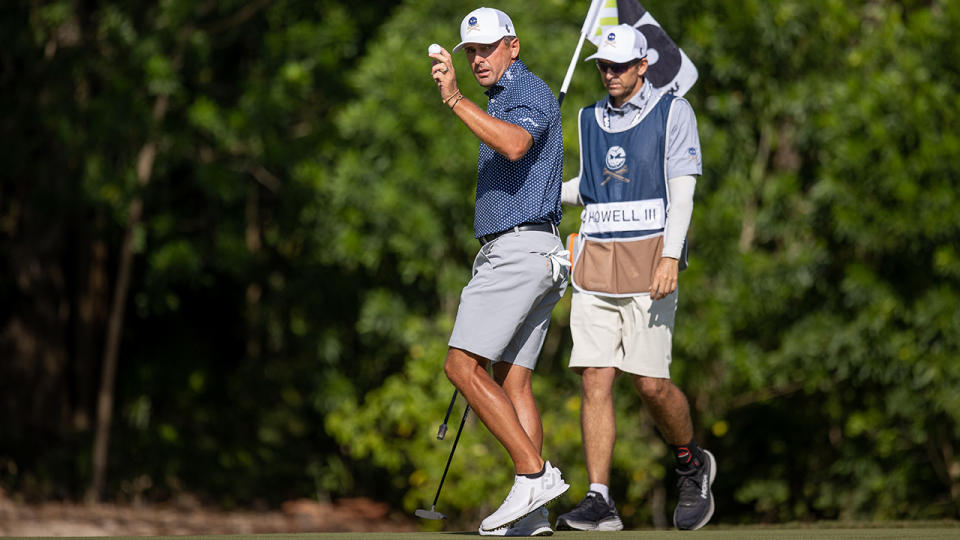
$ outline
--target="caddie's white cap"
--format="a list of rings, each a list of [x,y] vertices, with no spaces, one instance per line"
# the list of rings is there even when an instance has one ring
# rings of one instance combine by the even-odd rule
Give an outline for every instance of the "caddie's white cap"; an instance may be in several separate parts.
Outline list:
[[[605,29],[596,53],[590,56],[586,60],[598,59],[618,63],[626,63],[632,60],[644,58],[647,54],[647,42],[645,36],[631,25],[621,24]]]
[[[461,42],[453,48],[453,52],[459,52],[467,43],[491,44],[506,36],[516,36],[514,26],[509,16],[502,11],[492,8],[480,7],[467,14],[462,21],[460,27]]]

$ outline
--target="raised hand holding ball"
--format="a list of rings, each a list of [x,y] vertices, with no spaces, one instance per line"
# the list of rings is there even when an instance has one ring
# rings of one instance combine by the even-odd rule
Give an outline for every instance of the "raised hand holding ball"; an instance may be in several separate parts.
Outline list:
[[[433,55],[442,53],[442,48],[439,44],[433,43],[428,48],[428,55]],[[444,73],[446,73],[450,70],[445,66],[440,70]],[[434,63],[435,65],[440,62],[434,59]]]

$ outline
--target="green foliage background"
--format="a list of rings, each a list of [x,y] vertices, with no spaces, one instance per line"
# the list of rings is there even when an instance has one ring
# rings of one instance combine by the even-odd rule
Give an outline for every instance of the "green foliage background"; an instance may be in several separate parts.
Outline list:
[[[1,87],[0,276],[0,489],[21,499],[78,498],[90,482],[90,448],[101,357],[119,247],[133,196],[145,201],[119,363],[108,493],[115,500],[166,500],[188,492],[223,507],[275,504],[293,497],[373,496],[407,513],[431,503],[464,403],[459,400],[446,441],[434,439],[452,392],[440,365],[476,245],[472,235],[477,140],[442,106],[429,75],[428,43],[456,44],[458,20],[476,5],[464,2],[222,1],[18,1],[0,7]],[[732,523],[824,519],[958,518],[960,509],[960,203],[954,185],[959,172],[960,3],[948,1],[661,1],[643,3],[697,64],[700,79],[687,96],[697,113],[704,157],[691,232],[692,266],[683,275],[672,375],[690,399],[700,440],[720,461],[717,521]],[[630,526],[665,525],[674,494],[668,452],[627,383],[617,387],[619,436],[614,458],[614,494]],[[569,294],[557,307],[533,387],[545,421],[545,457],[562,467],[573,487],[561,506],[576,502],[587,488],[580,445],[578,380],[567,369]],[[499,502],[511,482],[507,455],[471,416],[441,496],[442,511],[466,522],[479,519]],[[559,90],[588,2],[532,0],[498,3],[516,22],[525,63]],[[581,64],[563,106],[566,178],[578,170],[576,110],[604,95],[595,70]],[[137,157],[151,141],[159,148],[149,185],[137,183]],[[455,63],[465,96],[486,103],[461,57]],[[579,214],[568,208],[561,230],[575,232]]]

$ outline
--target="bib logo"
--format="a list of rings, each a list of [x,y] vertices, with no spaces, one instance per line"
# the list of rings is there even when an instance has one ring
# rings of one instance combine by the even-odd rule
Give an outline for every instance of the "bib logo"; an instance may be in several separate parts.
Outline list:
[[[629,183],[629,178],[625,176],[629,168],[625,167],[626,157],[625,149],[619,146],[613,146],[608,149],[605,160],[605,167],[603,171],[604,180],[600,185],[602,186],[606,184],[612,179],[616,179],[625,183]]]
[[[608,149],[606,156],[606,164],[607,168],[613,170],[621,168],[625,162],[625,150],[619,146],[613,146]]]

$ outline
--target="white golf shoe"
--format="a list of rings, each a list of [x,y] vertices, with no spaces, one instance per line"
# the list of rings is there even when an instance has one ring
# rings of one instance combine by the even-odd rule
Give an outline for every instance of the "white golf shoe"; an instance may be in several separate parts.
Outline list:
[[[548,520],[549,512],[545,507],[541,507],[511,525],[501,527],[492,531],[486,531],[481,528],[479,530],[479,535],[490,536],[549,536],[553,534],[553,531]]]
[[[545,505],[563,494],[570,486],[563,481],[561,471],[554,467],[547,461],[544,468],[544,474],[538,478],[533,479],[522,476],[515,476],[515,481],[511,490],[502,504],[496,511],[481,522],[480,529],[489,532],[511,524],[528,515],[538,508]]]

